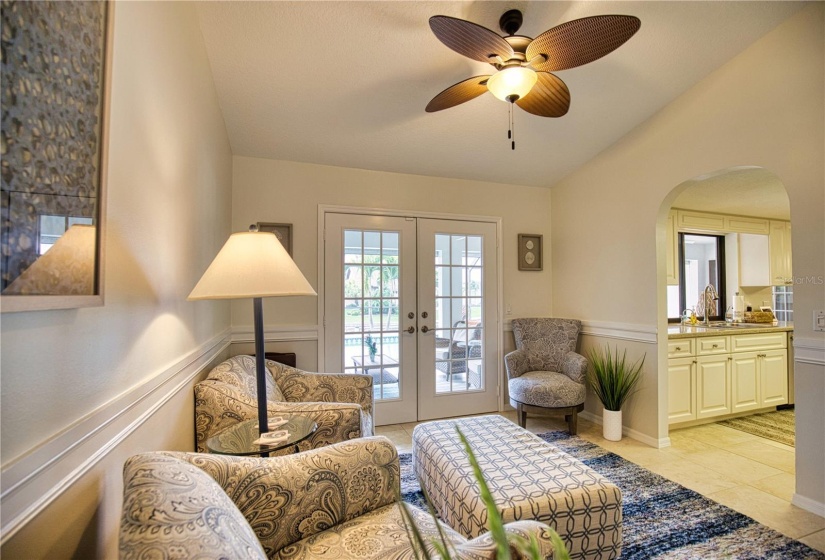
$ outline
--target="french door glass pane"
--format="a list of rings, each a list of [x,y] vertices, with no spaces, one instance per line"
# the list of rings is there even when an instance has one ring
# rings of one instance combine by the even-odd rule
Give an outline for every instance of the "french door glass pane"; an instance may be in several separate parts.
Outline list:
[[[344,302],[345,330],[343,356],[345,373],[364,373],[372,375],[375,401],[400,399],[399,306],[399,278],[401,264],[399,260],[399,232],[385,231],[351,230],[344,230]]]
[[[436,344],[434,360],[436,381],[436,393],[440,394],[484,390],[484,377],[482,373],[483,339],[482,274],[483,242],[482,236],[447,234],[435,234],[435,312]]]

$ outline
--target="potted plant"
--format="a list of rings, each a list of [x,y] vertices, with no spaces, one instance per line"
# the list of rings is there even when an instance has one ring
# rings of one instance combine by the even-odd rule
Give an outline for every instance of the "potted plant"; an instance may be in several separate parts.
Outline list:
[[[608,345],[603,350],[593,349],[589,352],[590,366],[588,378],[590,386],[603,405],[603,438],[612,441],[620,441],[622,436],[622,405],[635,391],[641,377],[645,356],[643,355],[638,361],[631,365],[627,363],[625,350],[620,357],[617,348],[613,352]]]

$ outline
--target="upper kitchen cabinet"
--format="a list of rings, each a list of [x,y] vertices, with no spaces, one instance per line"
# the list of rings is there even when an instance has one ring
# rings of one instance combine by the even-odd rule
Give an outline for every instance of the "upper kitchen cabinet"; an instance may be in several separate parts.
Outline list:
[[[739,285],[744,286],[784,286],[793,285],[791,239],[791,227],[790,222],[775,220],[770,220],[770,235],[761,235],[739,234]]]
[[[770,285],[778,286],[793,285],[792,262],[791,239],[791,223],[786,221],[770,220],[769,248],[770,272]]]

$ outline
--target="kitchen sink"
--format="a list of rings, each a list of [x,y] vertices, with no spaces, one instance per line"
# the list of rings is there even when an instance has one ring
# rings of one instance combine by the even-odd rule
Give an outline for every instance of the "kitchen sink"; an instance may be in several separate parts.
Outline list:
[[[707,326],[710,328],[745,328],[743,329],[752,328],[764,328],[774,326],[770,323],[738,323],[716,322],[712,322]]]

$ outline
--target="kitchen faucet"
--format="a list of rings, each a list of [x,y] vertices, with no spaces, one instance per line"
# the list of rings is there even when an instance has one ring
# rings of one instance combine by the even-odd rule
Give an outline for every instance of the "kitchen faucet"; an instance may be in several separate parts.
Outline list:
[[[717,291],[714,285],[708,284],[705,288],[703,292],[704,312],[705,315],[704,320],[705,326],[709,326],[709,320],[711,307],[715,304],[712,303],[719,299]]]

